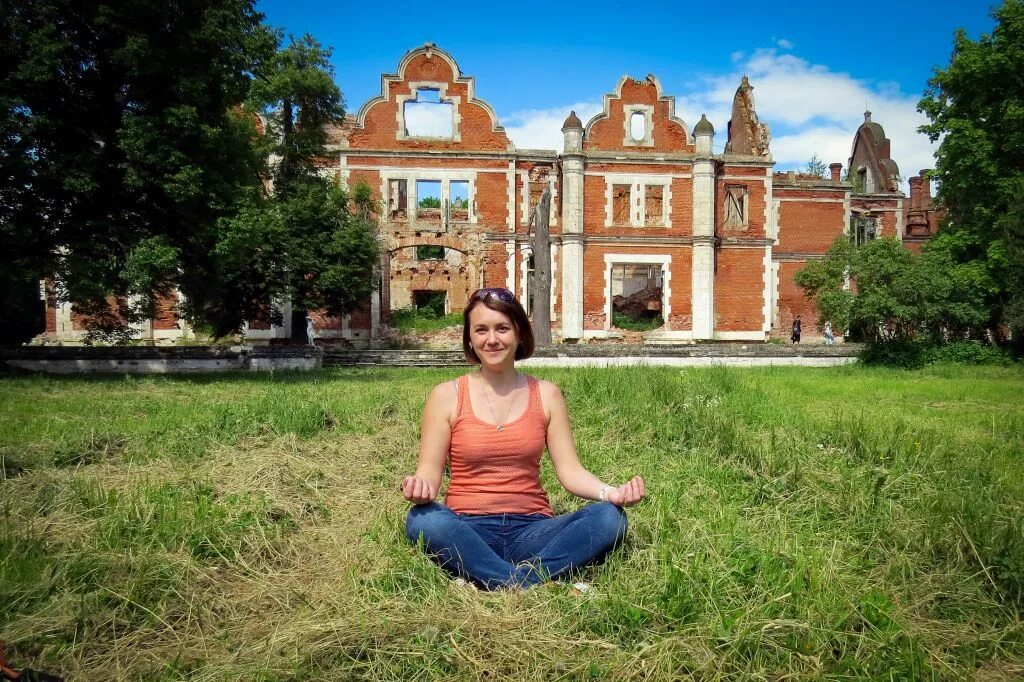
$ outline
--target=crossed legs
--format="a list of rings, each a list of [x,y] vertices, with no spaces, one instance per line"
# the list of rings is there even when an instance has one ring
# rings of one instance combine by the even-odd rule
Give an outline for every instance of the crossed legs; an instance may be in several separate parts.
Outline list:
[[[627,527],[626,513],[611,503],[590,504],[572,513],[550,518],[539,515],[502,514],[490,515],[458,515],[442,503],[433,502],[412,507],[406,519],[406,535],[414,544],[422,538],[425,550],[446,570],[489,589],[531,586],[601,559],[623,541]]]

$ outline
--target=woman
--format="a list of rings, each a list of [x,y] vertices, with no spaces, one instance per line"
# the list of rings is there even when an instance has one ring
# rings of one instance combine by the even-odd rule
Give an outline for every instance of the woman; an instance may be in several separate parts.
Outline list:
[[[402,480],[403,495],[414,505],[407,516],[406,533],[411,543],[422,540],[425,550],[448,571],[486,589],[528,587],[598,560],[621,543],[626,531],[625,507],[636,504],[645,496],[644,481],[638,476],[617,487],[605,484],[581,465],[577,456],[564,398],[556,385],[517,373],[514,361],[531,357],[534,347],[533,333],[523,308],[508,289],[486,287],[473,293],[464,312],[463,348],[468,360],[480,370],[434,387],[423,412],[418,466],[414,474]],[[559,482],[572,494],[598,502],[555,518],[540,482],[540,461],[546,444]],[[452,477],[443,505],[435,501],[447,460]]]

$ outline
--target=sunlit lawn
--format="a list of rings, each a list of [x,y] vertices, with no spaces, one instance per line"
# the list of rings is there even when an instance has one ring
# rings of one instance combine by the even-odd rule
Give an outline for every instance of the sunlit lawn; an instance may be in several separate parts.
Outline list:
[[[994,679],[1024,675],[1024,371],[1018,368],[938,368],[909,372],[847,367],[830,369],[614,369],[536,370],[564,388],[583,462],[607,481],[643,474],[650,499],[630,512],[630,540],[609,562],[582,574],[594,590],[580,595],[564,582],[524,592],[488,594],[458,587],[403,540],[405,509],[396,482],[415,465],[418,417],[428,389],[456,370],[341,370],[301,373],[138,378],[0,378],[0,633],[14,662],[82,679],[638,679],[729,678]],[[548,467],[544,478],[558,513],[581,503],[562,492]]]

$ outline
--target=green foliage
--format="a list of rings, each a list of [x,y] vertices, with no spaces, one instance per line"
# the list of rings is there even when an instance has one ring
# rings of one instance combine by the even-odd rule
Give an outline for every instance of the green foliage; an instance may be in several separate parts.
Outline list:
[[[802,173],[819,177],[825,179],[830,178],[830,171],[826,163],[815,153],[808,162],[802,172]]]
[[[631,331],[637,331],[641,332],[654,330],[664,326],[664,320],[660,314],[653,317],[645,318],[635,318],[613,310],[612,326]]]
[[[988,325],[996,334],[1000,323],[1007,324],[1019,340],[1024,334],[1024,190],[1024,165],[1021,160],[1021,150],[1024,146],[1024,84],[1018,76],[1024,71],[1024,1],[1007,0],[992,12],[997,24],[992,32],[973,42],[962,29],[956,33],[950,65],[936,72],[917,108],[932,121],[920,128],[934,141],[940,141],[933,178],[938,181],[938,200],[948,213],[940,234],[948,239],[943,246],[956,268],[967,267],[973,272],[964,276],[984,278],[987,290],[983,310],[988,314]]]
[[[447,315],[443,315],[443,300],[440,312],[435,308],[425,307],[417,308],[412,306],[395,310],[391,312],[390,326],[407,333],[419,333],[436,331],[444,329],[463,325],[463,318],[461,313],[455,313]]]
[[[811,261],[794,275],[794,282],[805,291],[806,295],[814,299],[818,308],[820,319],[832,321],[833,330],[842,330],[851,328],[851,313],[854,294],[844,286],[853,264],[855,249],[847,238],[839,238],[829,248],[824,259]]]
[[[0,19],[4,37],[0,75],[0,239],[14,247],[0,252],[0,270],[55,275],[58,299],[75,301],[76,311],[89,316],[90,338],[125,341],[132,335],[127,325],[153,315],[158,297],[179,289],[184,295],[183,315],[219,336],[236,332],[247,319],[280,320],[279,301],[291,299],[297,309],[324,308],[335,315],[349,312],[371,292],[378,252],[371,218],[376,204],[369,187],[356,186],[350,198],[316,169],[325,154],[326,126],[341,121],[344,106],[325,50],[308,35],[278,50],[282,35],[264,25],[251,0],[215,0],[199,8],[182,1],[139,0],[128,8],[116,4],[42,0],[30,3],[3,3]],[[273,180],[274,194],[267,197],[264,181]],[[263,114],[261,135],[253,111]],[[272,155],[279,162],[269,170],[265,160]]]
[[[436,197],[424,197],[418,200],[418,206],[421,208],[434,208],[438,209],[441,208],[441,203],[440,198]]]
[[[0,531],[0,615],[9,658],[38,669],[64,670],[117,656],[119,676],[128,679],[234,678],[397,679],[767,679],[968,679],[982,671],[1014,671],[1024,658],[1024,491],[1020,475],[1023,374],[1019,367],[940,366],[905,372],[860,366],[825,368],[535,368],[530,372],[557,383],[566,397],[581,460],[605,481],[640,474],[647,480],[648,500],[630,510],[628,540],[601,565],[585,568],[578,577],[523,592],[482,593],[458,587],[403,535],[405,504],[395,483],[415,466],[419,415],[429,388],[466,370],[349,370],[171,377],[9,377],[0,387]],[[547,459],[541,474],[557,513],[585,504],[562,490]],[[108,429],[86,438],[81,425],[99,422]],[[570,586],[578,579],[594,588],[581,597]]]
[[[842,236],[830,247],[824,259],[811,262],[795,275],[794,281],[815,301],[822,320],[831,320],[835,329],[848,329],[852,338],[875,342],[905,342],[922,339],[931,342],[973,334],[982,336],[987,319],[983,303],[989,282],[976,266],[954,266],[945,243],[946,238],[941,236],[920,256],[908,250],[895,238],[874,239],[858,247]]]
[[[141,0],[129,8],[120,4],[42,0],[29,3],[4,2],[0,18],[4,37],[0,77],[0,176],[5,178],[0,205],[0,231],[3,243],[17,246],[0,254],[1,266],[57,275],[59,298],[82,303],[80,311],[104,309],[108,296],[142,295],[144,304],[175,278],[187,296],[195,296],[216,270],[210,259],[218,219],[230,214],[243,188],[255,183],[262,162],[252,148],[253,122],[231,110],[247,96],[250,72],[273,53],[274,43],[249,0],[215,0],[200,10],[184,3]],[[96,327],[121,328],[138,311],[121,304],[121,309],[103,314]],[[173,253],[189,276],[177,277],[166,258]]]
[[[445,248],[441,246],[423,245],[416,247],[416,260],[440,260],[445,258]]]

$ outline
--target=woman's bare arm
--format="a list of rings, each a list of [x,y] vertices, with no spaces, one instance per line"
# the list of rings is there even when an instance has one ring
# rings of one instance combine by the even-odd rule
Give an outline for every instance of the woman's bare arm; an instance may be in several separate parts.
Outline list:
[[[435,387],[427,397],[421,422],[421,433],[418,463],[415,473],[404,478],[402,482],[402,490],[405,498],[415,504],[424,504],[432,501],[437,497],[440,487],[451,438],[451,429],[457,403],[457,393],[453,382],[445,382]]]
[[[617,487],[607,485],[583,466],[578,457],[571,429],[566,403],[559,388],[551,382],[541,381],[540,385],[542,401],[548,418],[547,444],[557,478],[566,490],[581,498],[595,500],[603,499],[619,506],[629,506],[637,503],[645,496],[644,480],[638,476]]]

